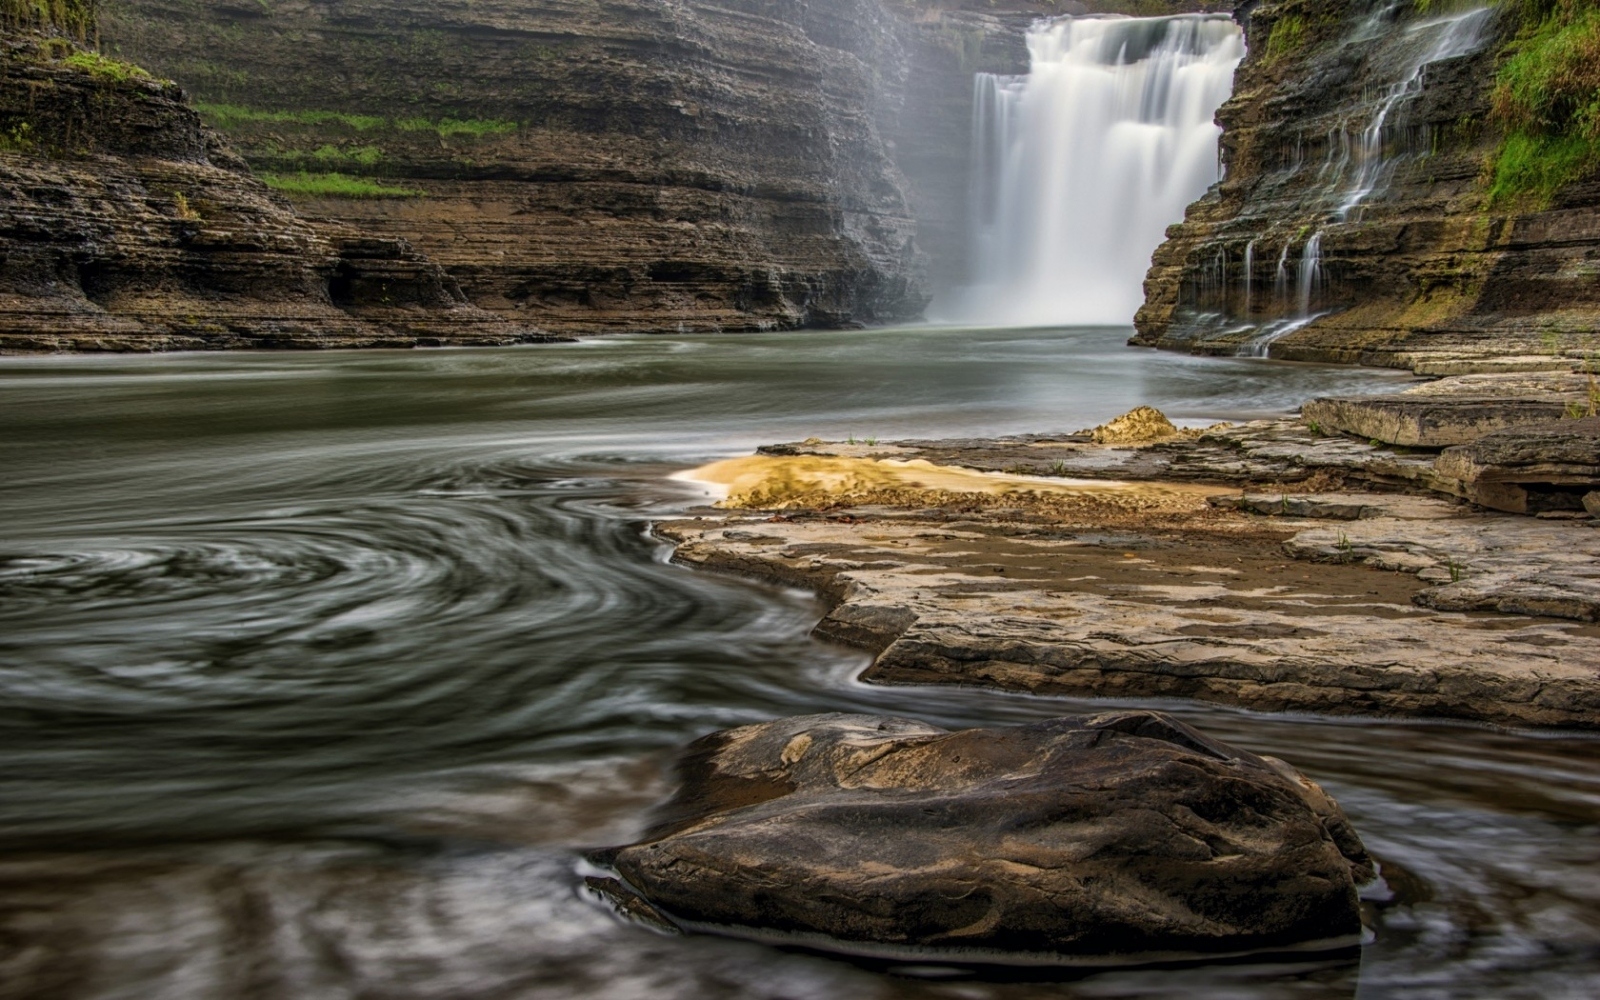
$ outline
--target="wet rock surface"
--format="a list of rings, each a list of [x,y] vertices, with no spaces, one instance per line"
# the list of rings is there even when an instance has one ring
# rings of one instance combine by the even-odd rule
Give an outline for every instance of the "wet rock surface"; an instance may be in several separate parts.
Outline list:
[[[1600,315],[1600,286],[1592,278],[1592,262],[1600,241],[1600,185],[1592,173],[1542,202],[1491,199],[1488,178],[1502,138],[1490,112],[1498,59],[1524,26],[1519,8],[1502,6],[1397,4],[1382,0],[1269,0],[1239,5],[1251,53],[1238,74],[1234,96],[1219,112],[1226,179],[1196,204],[1156,254],[1147,281],[1148,299],[1137,320],[1138,342],[1203,353],[1260,352],[1291,360],[1392,365],[1438,375],[1504,369],[1496,359],[1511,358],[1512,369],[1571,365],[1594,350],[1593,330]],[[1543,7],[1526,9],[1530,18],[1543,18]]]
[[[1519,726],[1600,728],[1600,533],[1593,518],[1595,418],[1502,430],[1446,451],[1395,447],[1327,431],[1300,420],[1257,421],[1137,446],[1096,446],[1087,433],[859,445],[810,441],[762,449],[771,462],[807,463],[830,455],[899,469],[901,481],[878,485],[868,476],[783,495],[792,500],[775,516],[732,510],[657,527],[680,544],[677,561],[818,590],[833,605],[815,632],[876,655],[864,678],[881,682],[974,684],[1042,694],[1199,698],[1273,711],[1444,717]],[[1389,399],[1442,400],[1520,385],[1529,375],[1505,374],[1448,379]],[[918,462],[985,471],[989,490],[980,494],[947,476],[914,488]],[[1511,490],[1537,518],[1496,512],[1491,501]],[[754,482],[725,506],[761,507],[770,493]]]
[[[895,957],[932,953],[969,961],[1103,964],[1352,944],[1361,930],[1356,888],[1375,874],[1359,838],[1333,800],[1290,765],[1215,741],[1159,712],[1125,712],[1011,728],[952,732],[905,719],[844,715],[802,717],[712,734],[691,745],[680,764],[681,787],[643,842],[601,854],[623,881],[597,880],[597,887],[677,926]]]

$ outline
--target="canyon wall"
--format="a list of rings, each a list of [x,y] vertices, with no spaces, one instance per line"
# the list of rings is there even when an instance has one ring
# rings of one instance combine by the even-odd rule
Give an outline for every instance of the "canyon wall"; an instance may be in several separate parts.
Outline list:
[[[1135,342],[1207,353],[1255,353],[1283,359],[1395,365],[1442,373],[1481,366],[1561,367],[1600,349],[1600,175],[1575,168],[1557,184],[1518,188],[1506,117],[1492,104],[1497,78],[1518,51],[1532,50],[1529,33],[1542,17],[1585,5],[1553,0],[1473,6],[1386,0],[1280,0],[1242,4],[1238,16],[1247,23],[1251,54],[1238,74],[1234,96],[1220,112],[1226,178],[1171,231],[1149,274]],[[1533,170],[1547,172],[1557,158],[1540,153]]]
[[[369,236],[342,226],[310,225],[262,183],[185,102],[178,87],[52,34],[11,26],[0,38],[0,352],[510,343],[538,336],[469,305],[448,275],[400,239]]]
[[[409,240],[443,265],[475,304],[558,332],[752,330],[881,323],[918,317],[934,285],[958,279],[962,266],[973,73],[1025,71],[1024,29],[1036,16],[1093,9],[1194,9],[1208,4],[1174,0],[1086,3],[877,0],[409,0],[122,0],[104,28],[108,48],[181,82],[256,169],[294,198],[303,212]]]
[[[182,82],[257,169],[292,194],[306,213],[409,239],[443,264],[475,304],[562,332],[625,330],[752,330],[878,322],[917,316],[925,300],[926,269],[904,180],[877,125],[903,84],[905,61],[886,13],[870,0],[814,3],[733,0],[722,7],[652,0],[270,0],[225,4],[183,0],[130,0],[106,27],[114,49]]]

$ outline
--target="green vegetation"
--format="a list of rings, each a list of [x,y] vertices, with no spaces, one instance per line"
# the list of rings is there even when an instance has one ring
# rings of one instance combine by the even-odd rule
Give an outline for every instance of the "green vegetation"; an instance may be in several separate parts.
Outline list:
[[[1266,44],[1264,59],[1265,65],[1272,65],[1293,54],[1305,46],[1310,36],[1310,27],[1304,18],[1296,14],[1290,14],[1281,18],[1273,25]]]
[[[1589,379],[1586,394],[1587,398],[1586,402],[1573,402],[1567,407],[1566,416],[1571,419],[1582,419],[1600,416],[1600,381],[1592,374]]]
[[[1545,206],[1560,188],[1600,168],[1600,3],[1595,0],[1507,0],[1520,8],[1524,24],[1497,73],[1492,115],[1507,132],[1492,165],[1490,204],[1523,201]]]
[[[445,118],[436,120],[417,117],[401,119],[324,110],[266,110],[228,104],[199,103],[196,108],[215,125],[227,132],[249,124],[285,124],[306,127],[326,125],[338,125],[360,132],[388,129],[404,132],[434,132],[441,137],[468,136],[475,138],[514,133],[519,127],[518,122],[495,119],[469,119]]]
[[[8,28],[53,31],[86,40],[95,30],[100,0],[0,0],[0,23]]]
[[[186,195],[181,192],[174,192],[173,196],[175,212],[178,218],[187,221],[197,221],[201,219],[201,215],[190,203]]]
[[[136,65],[109,58],[91,50],[79,50],[73,52],[62,60],[65,65],[84,71],[96,77],[121,83],[133,80],[146,80],[151,78],[149,73]]]
[[[309,158],[324,163],[351,163],[366,167],[374,167],[384,159],[385,154],[382,148],[371,145],[355,147],[341,147],[325,144],[309,154]]]
[[[33,151],[37,144],[33,136],[33,126],[27,122],[19,122],[0,132],[0,152],[20,153]]]
[[[286,194],[313,197],[331,197],[355,199],[386,199],[423,197],[424,191],[383,184],[367,178],[355,177],[340,173],[317,173],[300,172],[292,174],[265,173],[261,175],[264,182],[270,187]]]
[[[196,109],[223,130],[231,130],[248,123],[313,125],[338,124],[360,132],[383,127],[389,123],[387,118],[318,110],[291,110],[269,111],[224,104],[196,103]]]
[[[497,119],[471,120],[446,118],[435,121],[424,118],[411,118],[394,121],[395,129],[408,132],[435,132],[442,137],[464,135],[476,138],[514,133],[519,127],[517,122]]]

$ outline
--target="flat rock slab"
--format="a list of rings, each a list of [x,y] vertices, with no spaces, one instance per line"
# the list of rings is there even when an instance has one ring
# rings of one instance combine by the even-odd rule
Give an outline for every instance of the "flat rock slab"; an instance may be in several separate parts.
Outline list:
[[[864,679],[880,682],[978,685],[1046,695],[1197,698],[1268,711],[1454,718],[1514,726],[1600,729],[1600,629],[1591,624],[1600,605],[1600,532],[1583,522],[1554,522],[1473,512],[1443,500],[1367,496],[1358,504],[1384,515],[1328,520],[1236,514],[1233,522],[1197,521],[1164,529],[1006,522],[1002,518],[859,510],[833,517],[728,516],[660,524],[657,533],[681,542],[674,558],[681,563],[812,589],[832,604],[816,633],[877,654]]]
[[[952,732],[906,719],[836,714],[789,719],[712,734],[692,744],[680,765],[681,788],[645,841],[596,856],[621,878],[590,883],[618,898],[642,899],[657,920],[670,925],[885,957],[1029,964],[1118,964],[1355,944],[1361,930],[1356,885],[1375,876],[1369,857],[1340,809],[1320,788],[1284,762],[1225,745],[1157,712],[1128,712],[1009,728]]]
[[[1573,373],[1537,373],[1533,374],[1475,375],[1444,379],[1393,395],[1318,398],[1304,405],[1302,415],[1307,424],[1401,447],[1442,448],[1466,444],[1493,432],[1561,420],[1573,406],[1587,404],[1588,377]]]
[[[1584,510],[1583,496],[1600,486],[1600,418],[1589,417],[1508,429],[1489,434],[1471,443],[1446,449],[1435,462],[1436,475],[1462,497],[1489,508],[1516,513],[1534,513],[1545,510]]]

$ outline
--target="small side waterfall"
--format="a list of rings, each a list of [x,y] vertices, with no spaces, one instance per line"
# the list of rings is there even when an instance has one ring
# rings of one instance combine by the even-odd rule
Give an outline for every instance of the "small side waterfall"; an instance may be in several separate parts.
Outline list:
[[[1217,110],[1231,93],[1233,73],[1245,54],[1243,32],[1225,15],[1141,19],[1117,17],[1065,18],[1036,24],[1027,35],[1032,68],[1025,78],[979,74],[975,84],[970,284],[939,299],[929,313],[934,320],[1006,326],[1126,325],[1143,302],[1142,280],[1167,228],[1219,178]]]
[[[1306,135],[1295,136],[1282,173],[1292,179],[1308,174],[1306,206],[1317,214],[1319,227],[1306,238],[1307,225],[1285,243],[1277,264],[1271,317],[1262,323],[1252,314],[1247,273],[1243,326],[1233,325],[1234,316],[1222,316],[1222,331],[1231,335],[1250,330],[1251,335],[1237,346],[1238,355],[1268,357],[1272,343],[1326,315],[1329,307],[1321,303],[1328,285],[1323,259],[1324,234],[1362,221],[1363,212],[1371,202],[1382,199],[1401,166],[1426,154],[1427,146],[1403,127],[1408,103],[1424,91],[1430,66],[1475,52],[1485,44],[1495,10],[1491,7],[1477,7],[1408,24],[1396,24],[1399,4],[1380,4],[1342,44],[1351,52],[1363,50],[1379,86],[1369,86],[1346,115],[1325,133],[1323,159],[1311,176],[1305,156]],[[1291,248],[1303,237],[1298,266],[1290,265]],[[1208,307],[1204,299],[1195,303],[1198,311]]]

